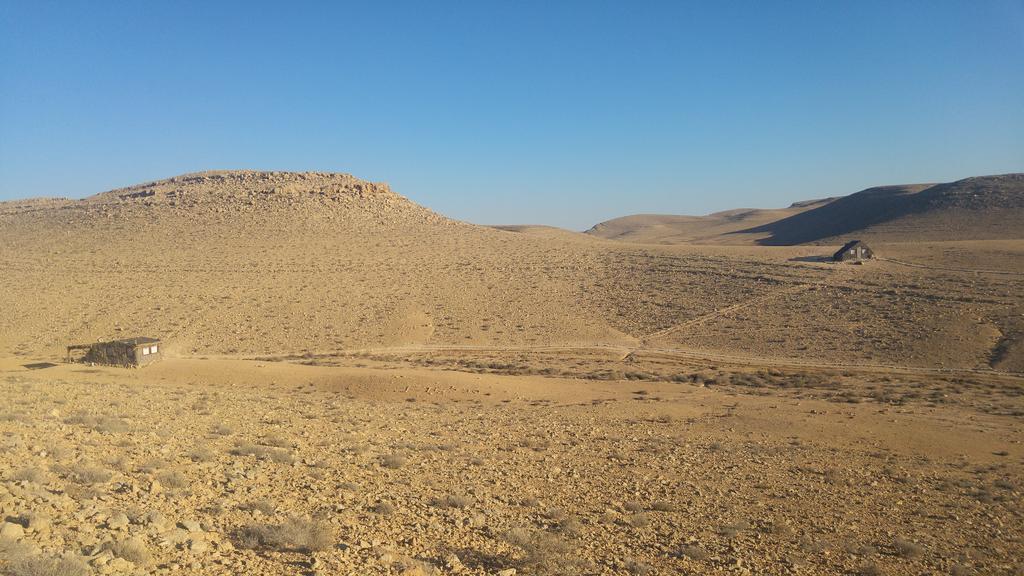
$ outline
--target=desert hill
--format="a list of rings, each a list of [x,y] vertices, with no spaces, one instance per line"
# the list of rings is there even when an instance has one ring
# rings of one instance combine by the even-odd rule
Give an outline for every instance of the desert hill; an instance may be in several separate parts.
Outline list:
[[[1024,288],[1020,276],[918,268],[878,262],[869,267],[838,267],[813,261],[833,248],[703,247],[639,245],[548,229],[501,230],[448,219],[388,189],[348,175],[244,171],[193,174],[106,192],[81,200],[44,200],[0,203],[0,354],[59,358],[67,344],[135,335],[163,336],[170,354],[185,356],[319,356],[373,349],[410,354],[428,347],[457,348],[463,354],[493,352],[499,366],[548,348],[579,350],[600,347],[621,360],[641,348],[705,358],[752,358],[832,364],[860,363],[981,368],[1020,366],[1019,327],[1012,310],[1019,309]],[[973,268],[988,253],[999,266],[1020,247],[973,246],[967,268]]]
[[[726,243],[733,239],[726,235],[734,232],[780,220],[829,203],[832,199],[826,198],[795,203],[784,209],[735,209],[701,216],[641,214],[622,217],[599,223],[584,233],[603,238],[639,243],[658,244],[703,243],[709,244]]]
[[[850,236],[885,241],[968,240],[1024,238],[1024,173],[969,178],[950,183],[930,185],[924,184],[870,188],[808,211],[757,227],[739,231],[739,235],[767,233],[771,236],[758,242],[768,245],[785,245],[811,242],[837,243],[839,239]]]
[[[1024,174],[1000,175],[975,177],[944,184],[916,184],[874,187],[844,197],[795,203],[787,209],[726,211],[705,216],[638,215],[615,219],[594,226],[587,233],[605,238],[642,243],[682,244],[791,245],[808,243],[839,244],[852,237],[889,242],[987,240],[1024,238]]]

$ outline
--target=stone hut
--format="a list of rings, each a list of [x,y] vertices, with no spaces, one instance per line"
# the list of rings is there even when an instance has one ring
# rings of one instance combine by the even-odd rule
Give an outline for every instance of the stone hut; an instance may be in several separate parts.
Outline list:
[[[86,344],[72,345],[67,348],[67,362],[77,361],[89,363],[128,367],[141,367],[152,363],[162,357],[161,343],[159,339],[147,337],[137,337],[132,338]]]
[[[849,261],[859,261],[873,258],[873,251],[863,242],[859,240],[854,240],[847,243],[832,256],[833,260],[838,262]]]

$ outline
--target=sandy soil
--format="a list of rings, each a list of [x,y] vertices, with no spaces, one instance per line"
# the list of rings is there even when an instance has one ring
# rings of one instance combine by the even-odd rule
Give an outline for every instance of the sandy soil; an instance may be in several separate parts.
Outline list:
[[[1022,567],[1020,418],[922,399],[850,403],[819,398],[805,390],[751,390],[739,385],[590,380],[461,373],[428,369],[323,367],[253,361],[171,359],[140,371],[67,365],[30,371],[11,358],[0,365],[0,386],[7,404],[0,425],[1,508],[12,524],[28,524],[20,545],[48,554],[75,552],[98,573],[420,574],[495,574],[511,568],[522,574],[906,574],[939,573],[1016,574]],[[313,529],[285,542],[253,540],[252,532],[289,524]],[[124,553],[123,543],[135,541],[144,551]]]

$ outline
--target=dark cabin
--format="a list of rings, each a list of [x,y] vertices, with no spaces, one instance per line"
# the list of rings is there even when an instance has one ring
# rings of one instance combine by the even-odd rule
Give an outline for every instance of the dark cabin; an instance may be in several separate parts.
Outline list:
[[[854,240],[849,242],[833,255],[833,260],[838,262],[849,261],[859,261],[873,258],[873,251],[863,242],[858,240]]]
[[[145,337],[137,337],[112,341],[68,346],[67,351],[67,358],[68,362],[76,361],[99,364],[128,367],[140,367],[145,366],[161,358],[162,354],[160,339]],[[80,356],[73,361],[73,352],[79,352]]]

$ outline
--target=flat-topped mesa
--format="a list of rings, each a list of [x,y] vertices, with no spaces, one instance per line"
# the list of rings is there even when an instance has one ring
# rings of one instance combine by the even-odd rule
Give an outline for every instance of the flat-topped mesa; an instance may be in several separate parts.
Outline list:
[[[164,204],[175,206],[185,206],[214,203],[218,204],[293,203],[306,199],[325,201],[373,201],[388,204],[412,203],[405,198],[391,191],[387,184],[366,182],[348,174],[310,172],[211,171],[183,175],[101,193],[84,200],[91,204],[121,204],[125,203]]]

